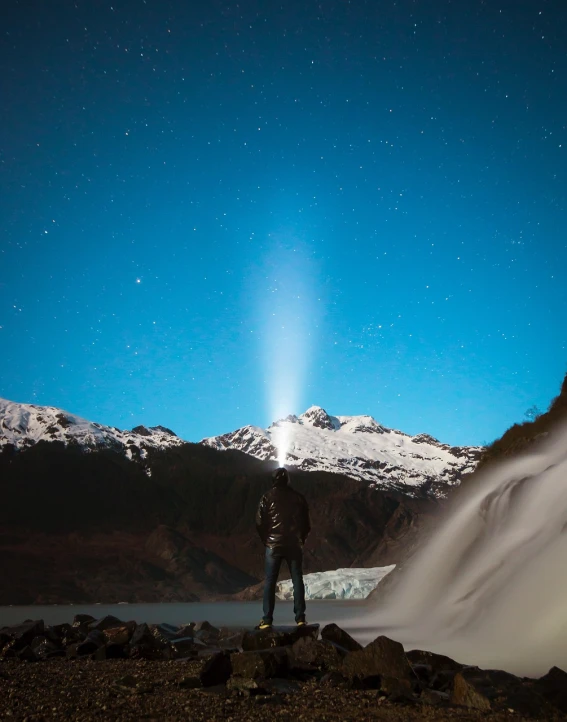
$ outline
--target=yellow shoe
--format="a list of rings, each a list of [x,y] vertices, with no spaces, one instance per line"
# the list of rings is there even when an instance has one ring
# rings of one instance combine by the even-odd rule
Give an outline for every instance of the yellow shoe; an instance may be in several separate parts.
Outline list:
[[[301,620],[297,622],[297,626],[299,627],[302,626],[306,626],[307,624],[308,623],[304,620]]]
[[[262,620],[259,625],[254,628],[257,630],[264,630],[272,628],[272,624],[273,623]]]

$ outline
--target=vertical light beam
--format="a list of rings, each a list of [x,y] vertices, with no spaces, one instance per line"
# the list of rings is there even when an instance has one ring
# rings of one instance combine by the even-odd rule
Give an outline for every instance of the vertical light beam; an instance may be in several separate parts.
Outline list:
[[[270,251],[266,260],[265,273],[262,286],[261,319],[263,330],[263,362],[267,392],[268,411],[272,420],[276,421],[298,411],[303,399],[308,368],[313,349],[314,333],[317,326],[317,301],[314,294],[315,278],[313,261],[294,239],[289,239],[287,243],[280,242]],[[283,466],[286,462],[293,443],[294,424],[283,424],[273,436],[278,452],[278,465]]]

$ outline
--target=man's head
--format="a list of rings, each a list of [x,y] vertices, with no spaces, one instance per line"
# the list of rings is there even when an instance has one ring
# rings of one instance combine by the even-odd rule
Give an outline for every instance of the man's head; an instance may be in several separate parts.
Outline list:
[[[273,486],[284,486],[288,485],[289,481],[289,474],[286,468],[280,467],[274,471],[272,476],[273,478]]]

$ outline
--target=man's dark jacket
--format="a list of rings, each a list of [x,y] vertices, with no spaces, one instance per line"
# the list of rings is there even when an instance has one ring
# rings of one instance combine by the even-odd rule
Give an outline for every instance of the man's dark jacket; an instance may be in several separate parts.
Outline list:
[[[275,550],[294,550],[302,547],[310,531],[310,523],[308,506],[304,496],[288,485],[287,473],[283,478],[276,479],[273,488],[263,496],[260,501],[256,516],[256,527],[264,545]]]

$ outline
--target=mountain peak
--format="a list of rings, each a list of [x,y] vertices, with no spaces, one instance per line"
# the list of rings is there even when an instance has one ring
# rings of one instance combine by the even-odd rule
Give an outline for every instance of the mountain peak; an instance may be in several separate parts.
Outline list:
[[[372,487],[391,488],[410,495],[422,493],[438,496],[446,495],[448,488],[459,483],[462,476],[475,468],[481,449],[477,447],[449,447],[422,433],[414,438],[408,434],[382,426],[370,415],[346,416],[333,416],[320,406],[312,406],[298,417],[292,416],[276,421],[268,428],[246,427],[220,436],[203,439],[201,443],[221,450],[237,449],[263,460],[277,461],[283,448],[286,454],[286,465],[305,471],[322,471],[339,473],[368,482]]]
[[[339,429],[341,425],[339,421],[336,417],[332,417],[322,408],[318,406],[312,406],[299,416],[299,420],[303,423],[319,428],[333,430]]]
[[[101,449],[122,450],[127,458],[144,460],[149,449],[164,449],[186,443],[164,426],[149,427],[137,426],[131,432],[93,422],[55,407],[18,403],[0,398],[0,448],[8,444],[18,449],[28,448],[41,441],[56,441],[81,447],[86,451]]]

